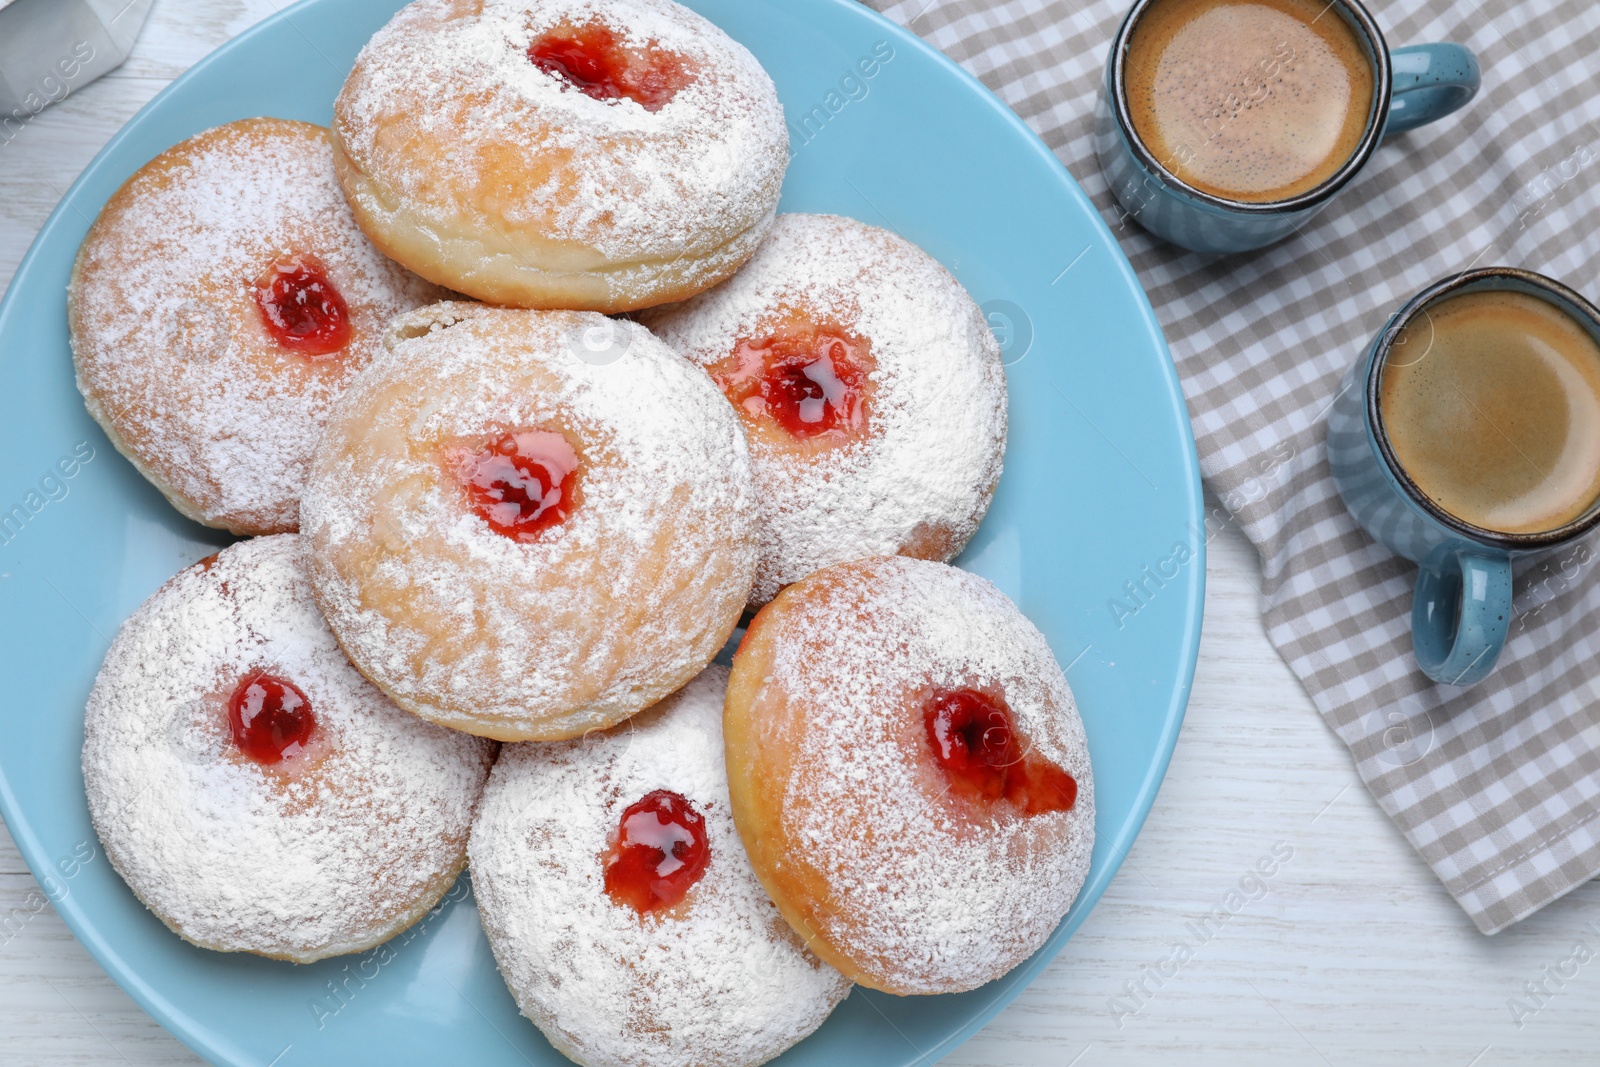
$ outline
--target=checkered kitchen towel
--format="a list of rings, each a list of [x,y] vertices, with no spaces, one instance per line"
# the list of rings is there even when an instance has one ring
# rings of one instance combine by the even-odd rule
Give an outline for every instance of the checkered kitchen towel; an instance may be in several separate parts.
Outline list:
[[[1170,247],[1124,219],[1101,174],[1091,145],[1094,104],[1112,35],[1132,0],[872,0],[979,77],[1043,136],[1101,210],[1144,283],[1166,334],[1190,408],[1203,476],[1256,546],[1263,562],[1262,607],[1268,635],[1353,756],[1361,779],[1482,932],[1496,933],[1600,873],[1600,582],[1590,572],[1600,547],[1580,547],[1519,577],[1510,642],[1490,680],[1466,691],[1431,685],[1415,666],[1408,632],[1414,565],[1393,556],[1356,527],[1337,496],[1327,461],[1324,417],[1344,372],[1399,304],[1433,280],[1473,265],[1510,264],[1547,273],[1594,297],[1600,294],[1600,4],[1586,0],[1367,0],[1391,46],[1440,40],[1464,43],[1481,58],[1484,88],[1466,110],[1382,148],[1344,195],[1295,237],[1261,253],[1209,258]]]

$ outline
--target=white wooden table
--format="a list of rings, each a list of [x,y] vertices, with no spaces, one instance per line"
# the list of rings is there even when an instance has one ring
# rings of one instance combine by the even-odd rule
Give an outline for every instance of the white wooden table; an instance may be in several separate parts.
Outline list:
[[[1210,541],[1205,631],[1188,717],[1164,786],[1126,863],[1083,928],[1046,972],[981,1034],[947,1059],[949,1064],[1074,1067],[1165,1062],[1184,1064],[1394,1064],[1481,1067],[1502,1064],[1600,1064],[1600,961],[1573,962],[1576,944],[1600,956],[1600,891],[1587,886],[1492,940],[1478,934],[1358,783],[1349,758],[1266,640],[1257,613],[1257,562],[1249,543],[1231,526]],[[276,10],[271,0],[159,0],[128,64],[40,114],[0,151],[0,286],[8,282],[29,241],[80,170],[123,123],[171,79],[222,42]],[[72,1063],[187,1064],[199,1062],[113,984],[46,905],[0,948],[0,1063],[63,1067]],[[1174,974],[1167,964],[1189,921],[1210,910],[1273,849],[1291,857],[1240,912]],[[29,908],[34,882],[5,831],[0,828],[0,915]]]

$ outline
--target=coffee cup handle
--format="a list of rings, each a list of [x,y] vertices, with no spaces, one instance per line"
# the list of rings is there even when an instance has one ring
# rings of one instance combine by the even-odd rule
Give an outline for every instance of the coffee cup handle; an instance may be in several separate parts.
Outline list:
[[[1413,597],[1412,630],[1415,656],[1424,673],[1435,682],[1463,687],[1475,684],[1491,672],[1507,636],[1512,603],[1511,563],[1503,557],[1487,555],[1469,546],[1447,543],[1438,547],[1420,564]]]
[[[1392,92],[1385,137],[1405,132],[1448,115],[1466,104],[1477,92],[1481,83],[1480,68],[1475,54],[1463,46],[1452,43],[1435,43],[1402,47],[1391,50]]]

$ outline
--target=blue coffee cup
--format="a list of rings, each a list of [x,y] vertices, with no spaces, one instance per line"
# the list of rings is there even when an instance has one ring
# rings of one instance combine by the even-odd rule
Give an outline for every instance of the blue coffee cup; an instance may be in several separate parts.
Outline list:
[[[1360,526],[1390,550],[1419,564],[1412,609],[1413,646],[1419,666],[1434,682],[1468,687],[1489,675],[1506,640],[1512,613],[1513,568],[1566,548],[1600,527],[1600,501],[1572,522],[1549,531],[1513,534],[1478,527],[1442,509],[1417,486],[1399,464],[1385,430],[1379,400],[1383,373],[1398,345],[1405,349],[1404,360],[1424,359],[1431,336],[1427,310],[1447,298],[1478,291],[1515,291],[1544,300],[1566,314],[1600,343],[1600,309],[1566,286],[1536,273],[1507,267],[1489,267],[1450,276],[1421,292],[1400,309],[1347,374],[1328,416],[1328,456],[1340,495]]]
[[[1138,0],[1124,19],[1112,43],[1097,110],[1096,149],[1104,175],[1122,208],[1147,230],[1181,247],[1204,253],[1234,253],[1263,247],[1291,235],[1335,198],[1369,160],[1383,139],[1449,115],[1469,101],[1480,87],[1479,65],[1472,51],[1454,43],[1424,44],[1389,50],[1375,21],[1357,0],[1332,0],[1328,8],[1351,27],[1372,65],[1374,93],[1363,138],[1345,164],[1316,187],[1289,198],[1267,202],[1233,200],[1206,193],[1184,182],[1153,154],[1135,132],[1126,89],[1126,65],[1130,40],[1141,19],[1152,8],[1170,0]]]

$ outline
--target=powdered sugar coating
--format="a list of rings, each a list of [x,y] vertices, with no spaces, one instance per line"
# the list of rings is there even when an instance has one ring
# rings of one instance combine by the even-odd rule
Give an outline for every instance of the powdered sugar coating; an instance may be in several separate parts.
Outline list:
[[[401,706],[437,722],[504,740],[555,739],[614,724],[680,687],[708,664],[735,626],[753,575],[756,552],[748,453],[734,415],[710,381],[638,325],[580,312],[538,312],[448,302],[402,316],[394,322],[387,353],[352,385],[328,427],[305,494],[302,519],[312,546],[312,580],[330,624],[354,662]],[[526,544],[497,533],[472,509],[441,458],[461,441],[475,449],[505,433],[531,429],[564,432],[579,452],[578,505],[565,520]],[[613,346],[590,348],[595,334]]]
[[[498,302],[621,310],[693,293],[725,277],[752,252],[774,214],[787,161],[787,132],[774,85],[752,55],[708,20],[669,0],[419,0],[402,9],[363,49],[336,104],[334,130],[349,164],[345,185],[370,231],[414,268],[465,293]],[[691,80],[655,112],[630,99],[595,100],[529,62],[529,45],[548,31],[599,24],[612,30],[626,49],[663,51],[681,58]],[[533,303],[520,286],[566,283],[589,271],[600,277],[602,295],[591,303]],[[480,262],[465,262],[451,247],[464,240],[477,249]]]
[[[728,672],[712,666],[678,693],[621,727],[564,744],[507,746],[493,773],[470,845],[476,895],[491,948],[521,1010],[569,1057],[590,1067],[732,1067],[765,1063],[816,1029],[848,993],[849,982],[806,950],[785,923],[753,875],[730,814],[721,735],[722,700]],[[603,861],[626,807],[656,788],[684,795],[704,817],[712,857],[706,872],[682,902],[666,913],[641,916],[605,893]]]
[[[349,665],[317,611],[304,571],[302,543],[295,534],[244,541],[171,579],[122,625],[87,701],[83,765],[89,810],[108,857],[136,895],[177,934],[203,947],[306,961],[371,947],[409,925],[441,897],[464,864],[468,832],[493,756],[493,743],[426,724],[395,707]],[[261,668],[290,680],[305,693],[316,717],[316,731],[306,751],[269,768],[253,763],[233,746],[227,718],[226,697],[245,674]]]
[[[832,563],[881,554],[904,554],[945,561],[960,552],[982,521],[1000,476],[1006,435],[1006,385],[998,344],[970,296],[949,272],[919,248],[887,231],[836,215],[781,214],[754,257],[733,278],[696,298],[641,314],[641,321],[692,361],[706,367],[728,358],[741,340],[760,339],[796,315],[867,339],[872,358],[865,437],[833,448],[800,447],[781,433],[764,433],[748,420],[763,548],[751,606],[767,603],[781,587]]]
[[[380,255],[358,228],[335,180],[327,130],[310,124],[276,119],[246,119],[206,131],[168,150],[136,173],[108,204],[79,252],[71,292],[71,335],[80,389],[91,412],[114,443],[189,518],[240,533],[284,532],[297,528],[300,490],[322,422],[345,381],[371,358],[389,317],[443,296],[441,291]],[[279,346],[267,331],[255,299],[253,285],[277,259],[309,253],[320,258],[349,308],[353,338],[344,353],[313,361]]]
[[[1094,789],[1084,733],[1072,693],[1042,634],[988,581],[945,565],[896,556],[830,567],[789,588],[757,616],[736,657],[725,724],[736,817],[755,867],[786,916],[819,954],[864,984],[901,994],[968,990],[1003,975],[1039,948],[1063,918],[1087,875],[1094,838]],[[1068,811],[1025,816],[1007,802],[982,803],[950,791],[927,738],[922,706],[934,688],[970,688],[1003,695],[1024,746],[1071,774],[1079,784],[1076,805]]]

